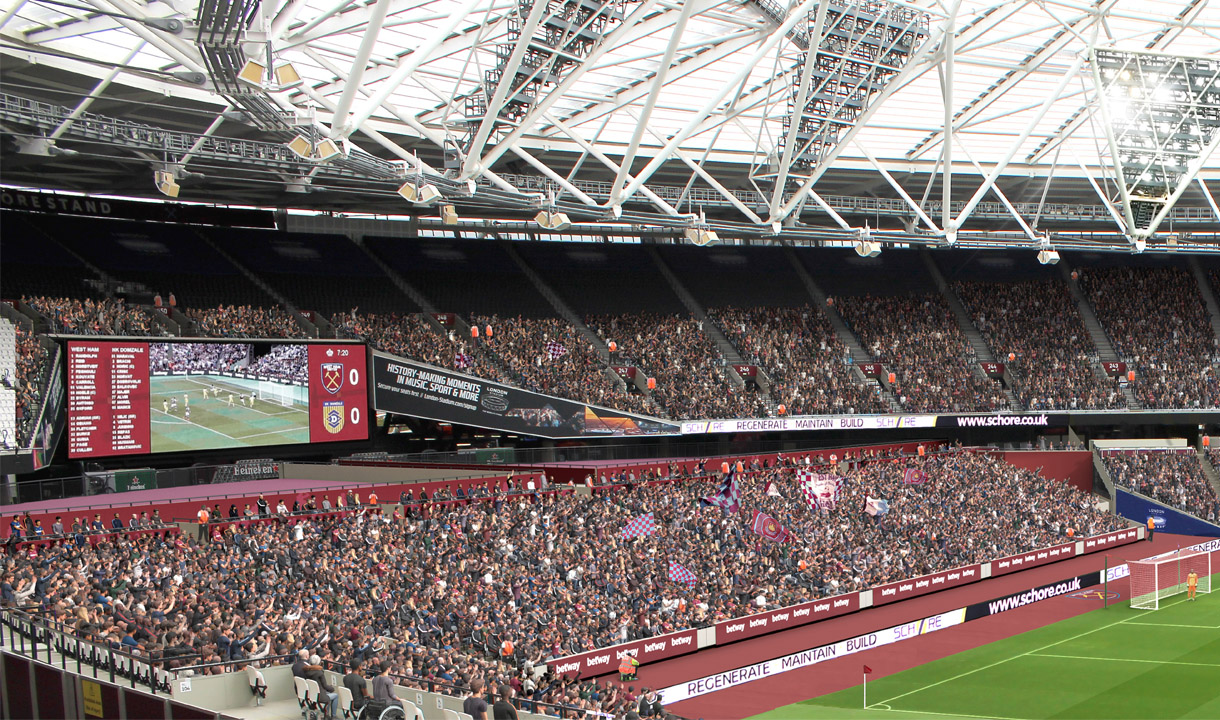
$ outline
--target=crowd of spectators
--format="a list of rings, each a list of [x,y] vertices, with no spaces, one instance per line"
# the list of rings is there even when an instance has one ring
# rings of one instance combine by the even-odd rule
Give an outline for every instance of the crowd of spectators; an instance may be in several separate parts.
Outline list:
[[[633,314],[593,316],[587,321],[609,345],[612,340],[617,345],[617,358],[639,368],[657,383],[651,394],[653,400],[672,419],[767,417],[771,413],[762,395],[753,388],[740,388],[730,378],[726,363],[715,344],[704,331],[703,323],[688,317],[647,312]]]
[[[1000,383],[982,375],[971,347],[959,329],[948,305],[938,293],[900,296],[872,296],[835,298],[843,316],[875,360],[896,376],[896,385],[891,388],[906,409],[918,412],[954,411],[959,412],[997,411],[1009,408]]]
[[[793,415],[879,413],[889,410],[876,388],[867,386],[853,376],[849,350],[840,342],[825,315],[808,306],[797,308],[763,307],[741,308],[728,307],[709,310],[709,315],[719,323],[744,359],[763,368],[771,380],[769,391],[774,403],[785,405],[787,413]]]
[[[303,338],[307,335],[290,312],[277,306],[267,308],[248,305],[221,305],[214,308],[194,308],[186,310],[185,314],[195,322],[199,335],[205,337],[234,338]]]
[[[1121,520],[1094,511],[1087,495],[982,453],[953,451],[927,456],[854,461],[835,508],[812,511],[797,489],[797,459],[754,464],[739,475],[743,510],[733,515],[696,502],[719,487],[718,477],[633,484],[582,498],[570,490],[505,495],[496,481],[488,490],[405,498],[406,516],[369,511],[291,518],[286,508],[280,521],[256,522],[230,507],[230,524],[213,528],[206,539],[139,536],[93,547],[71,543],[6,557],[2,570],[6,603],[19,594],[80,631],[180,667],[211,659],[236,662],[310,649],[326,661],[386,661],[408,687],[432,681],[465,686],[476,680],[525,684],[522,671],[556,657],[691,627],[1063,542],[1064,536],[1118,530]],[[593,710],[619,714],[630,699],[623,690],[546,680],[535,682],[525,698],[566,705],[572,718]],[[749,530],[752,508],[772,514],[799,539],[790,545],[765,542]],[[627,522],[645,512],[654,512],[656,531],[642,538],[623,539],[620,532]],[[669,561],[679,562],[697,576],[692,589],[667,579]],[[890,512],[876,518],[864,512],[865,496],[888,499]],[[337,496],[335,505],[296,497],[295,507],[353,507]],[[926,482],[905,484],[906,468],[922,469]],[[661,466],[640,474],[641,481],[675,474]],[[262,509],[293,498],[268,498]]]
[[[439,332],[421,316],[416,314],[380,313],[363,314],[353,311],[334,316],[332,323],[339,337],[365,340],[378,349],[391,354],[448,369],[502,382],[512,382],[496,365],[467,338],[461,337],[454,331]]]
[[[1014,389],[1023,407],[1030,411],[1116,409],[1125,407],[1125,400],[1115,380],[1105,381],[1099,378],[1094,368],[1095,349],[1067,288],[1057,279],[1027,282],[1001,283],[958,283],[955,289],[997,360],[1004,363],[1014,382]]]
[[[193,371],[214,373],[219,372],[229,372],[244,368],[249,365],[252,353],[252,346],[244,343],[151,343],[149,347],[150,371],[154,373],[184,372]]]
[[[129,305],[119,299],[105,299],[99,300],[35,296],[22,298],[23,302],[47,318],[52,333],[83,335],[101,335],[152,336],[168,334],[141,308]]]
[[[1135,391],[1141,403],[1148,408],[1191,408],[1220,406],[1220,387],[1213,364],[1217,355],[1216,339],[1209,322],[1208,313],[1195,280],[1189,272],[1176,268],[1089,268],[1080,270],[1080,280],[1118,354],[1136,367]]]
[[[305,384],[308,380],[308,347],[304,345],[274,345],[267,354],[258,357],[249,365],[248,372],[258,377]]]
[[[1215,521],[1220,508],[1216,493],[1204,473],[1195,449],[1178,450],[1104,451],[1102,457],[1114,483],[1200,518]]]
[[[576,327],[560,318],[520,318],[502,319],[497,316],[473,316],[471,322],[484,329],[482,337],[486,348],[492,351],[507,370],[515,376],[514,383],[529,390],[625,411],[653,415],[656,411],[642,394],[621,389],[607,375],[607,368],[597,353]],[[485,332],[488,327],[493,328],[490,336]]]
[[[42,405],[42,395],[50,368],[51,357],[49,351],[38,340],[35,336],[25,331],[19,326],[15,326],[16,342],[16,376],[13,380],[13,390],[15,395],[16,437],[17,444],[25,448],[35,429],[36,415]]]

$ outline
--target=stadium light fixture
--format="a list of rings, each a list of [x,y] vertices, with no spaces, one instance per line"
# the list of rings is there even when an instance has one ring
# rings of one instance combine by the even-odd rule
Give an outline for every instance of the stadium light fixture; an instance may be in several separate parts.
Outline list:
[[[398,194],[410,202],[418,204],[429,205],[434,203],[442,198],[440,191],[434,186],[430,184],[407,182],[398,188]]]
[[[440,207],[442,223],[446,225],[456,225],[460,222],[460,218],[453,204],[445,204]]]
[[[291,62],[283,61],[275,64],[273,74],[277,87],[282,90],[298,87],[303,84],[303,80]]]
[[[854,230],[855,239],[854,248],[857,254],[862,257],[877,257],[881,252],[881,246],[879,242],[872,240],[871,230],[866,223],[865,227]]]
[[[313,159],[317,160],[321,162],[325,162],[337,156],[345,154],[343,148],[333,140],[329,139],[324,139],[318,143],[314,150]]]
[[[572,224],[570,218],[565,213],[548,210],[542,210],[534,218],[537,223],[545,229],[555,231],[561,231],[570,228]]]
[[[1038,252],[1037,257],[1040,264],[1045,265],[1054,265],[1058,263],[1060,259],[1060,256],[1058,252],[1052,249],[1043,249]]]
[[[266,64],[253,59],[248,59],[243,67],[237,74],[237,79],[250,85],[261,87],[264,81],[266,74],[267,68]]]
[[[313,160],[313,146],[310,140],[302,135],[297,135],[287,145],[288,149],[302,159],[309,160]]]
[[[176,181],[173,171],[163,170],[156,170],[154,173],[154,183],[159,192],[171,198],[178,198],[180,187]]]

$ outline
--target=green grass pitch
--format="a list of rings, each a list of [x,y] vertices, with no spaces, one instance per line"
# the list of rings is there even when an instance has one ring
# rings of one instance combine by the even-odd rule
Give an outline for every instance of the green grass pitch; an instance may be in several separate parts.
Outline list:
[[[255,400],[253,407],[242,405],[238,399],[239,394],[249,395],[250,391],[242,388],[221,376],[198,375],[187,377],[158,376],[150,378],[151,432],[151,451],[168,452],[299,443],[309,443],[309,420],[307,408],[300,406],[284,407],[278,402]],[[163,401],[176,397],[179,406],[166,412]],[[190,420],[185,417],[183,395],[189,396]],[[214,386],[220,388],[220,398],[215,398],[210,389]],[[233,406],[228,406],[229,393],[234,395]],[[209,388],[209,398],[204,400],[202,391]]]
[[[1160,610],[1132,610],[1125,597],[1119,603],[892,675],[868,682],[868,709],[863,708],[861,686],[787,706],[755,716],[759,720],[847,718],[994,718],[1000,720],[1037,720],[1055,718],[1118,720],[1189,718],[1220,718],[1220,594],[1200,594],[1197,601],[1187,603],[1185,593],[1164,599]],[[881,658],[869,661],[877,671]]]

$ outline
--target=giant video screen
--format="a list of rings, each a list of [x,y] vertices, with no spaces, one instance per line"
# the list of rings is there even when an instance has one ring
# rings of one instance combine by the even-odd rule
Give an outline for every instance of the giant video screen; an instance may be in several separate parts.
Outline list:
[[[363,344],[258,341],[67,341],[68,453],[71,459],[360,440],[368,439],[367,355]]]

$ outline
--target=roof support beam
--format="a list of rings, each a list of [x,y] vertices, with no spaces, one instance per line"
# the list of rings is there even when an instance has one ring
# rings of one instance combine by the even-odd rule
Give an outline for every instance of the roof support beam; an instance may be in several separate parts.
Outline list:
[[[915,202],[901,185],[894,179],[890,173],[875,157],[864,144],[853,138],[853,144],[866,158],[869,162],[883,177],[887,182],[913,210],[919,219],[923,221],[928,228],[939,234],[941,230],[919,205]]]
[[[1220,209],[1211,194],[1203,178],[1199,176],[1196,176],[1196,180],[1200,186],[1200,187],[1207,202],[1211,208],[1218,222],[1220,222]]]
[[[557,184],[582,202],[592,207],[599,207],[598,202],[575,186],[567,179],[555,172],[551,168],[528,152],[514,145],[511,150],[516,155],[540,172],[546,177]]]
[[[953,9],[945,23],[944,46],[942,55],[943,71],[940,76],[944,117],[943,126],[944,137],[942,175],[942,228],[948,238],[952,236],[954,241],[957,227],[953,222],[951,214],[953,151],[954,106],[953,101],[955,46],[955,23],[961,0],[956,0]]]
[[[516,128],[512,130],[490,150],[477,161],[477,167],[463,167],[463,177],[472,176],[489,168],[515,143],[542,118],[547,116],[549,109],[582,79],[589,68],[599,61],[606,52],[636,31],[646,34],[659,30],[669,23],[668,15],[661,13],[648,17],[657,0],[642,0],[636,8],[615,28],[598,43],[580,65],[567,72],[559,84],[543,98],[537,99]],[[699,0],[699,7],[714,7],[720,0]],[[466,162],[472,163],[478,156],[472,151]]]
[[[199,58],[195,47],[175,37],[151,29],[136,21],[128,19],[126,17],[150,17],[143,8],[123,0],[85,0],[100,10],[127,16],[114,18],[123,26],[189,70],[206,74],[207,70]]]
[[[1003,172],[1024,143],[1042,121],[1058,97],[1062,94],[1068,83],[1076,77],[1081,70],[1087,58],[1087,54],[1081,53],[1068,71],[1064,73],[1054,91],[1048,94],[1042,105],[1019,135],[1011,144],[1003,159],[994,167],[985,180],[955,218],[951,227],[945,227],[946,233],[956,229],[968,218],[984,195],[994,186],[996,180]],[[950,163],[946,155],[946,165]]]
[[[935,25],[931,35],[909,59],[907,63],[897,75],[868,106],[841,140],[780,209],[768,219],[772,222],[782,222],[798,208],[802,206],[810,191],[826,169],[835,163],[843,151],[868,123],[873,114],[896,92],[926,72],[938,53],[943,39],[944,25]]]
[[[344,135],[344,138],[369,119],[372,115],[402,84],[409,77],[447,40],[457,27],[484,0],[466,0],[466,2],[454,10],[443,25],[432,32],[427,42],[402,59],[399,65],[390,76],[379,83],[376,92],[365,100],[354,113]]]
[[[27,0],[13,0],[9,8],[0,19],[0,28],[3,28],[11,18],[15,16],[25,4]]]
[[[517,72],[536,31],[548,7],[548,3],[537,1],[533,4],[520,32],[520,36],[510,56],[502,69],[501,78],[492,97],[488,99],[485,113],[467,150],[467,156],[463,162],[462,176],[467,179],[475,174],[483,149],[509,93],[513,88]]]
[[[812,45],[806,54],[806,61],[802,70],[793,114],[790,120],[780,164],[769,206],[769,214],[774,216],[778,210],[787,184],[788,176],[796,143],[796,137],[804,116],[812,83],[813,71],[817,64],[814,57],[819,49],[830,0],[823,0],[819,4],[815,14],[814,31],[809,35]]]
[[[73,110],[67,118],[49,135],[49,139],[53,141],[62,136],[71,126],[93,103],[103,93],[122,71],[123,66],[129,65],[145,46],[145,42],[141,40],[119,65],[115,66]]]
[[[1220,133],[1218,132],[1209,145],[1203,148],[1199,157],[1188,164],[1187,176],[1180,181],[1177,187],[1151,221],[1147,230],[1140,233],[1144,237],[1151,237],[1168,215],[1194,179],[1197,177],[1202,166],[1220,145]],[[1124,199],[1126,194],[1124,190]]]
[[[681,143],[685,141],[708,116],[712,114],[734,87],[741,83],[787,34],[797,22],[805,20],[808,12],[818,0],[804,0],[790,14],[783,24],[764,41],[750,58],[744,61],[732,78],[722,84],[720,88],[671,140],[660,150],[628,186],[624,192],[624,196],[628,197],[636,191],[666,162]]]
[[[594,145],[587,141],[562,121],[548,113],[544,117],[556,127],[565,133],[583,149],[611,170],[618,173],[620,166],[602,152]],[[645,187],[640,190],[658,209],[670,216],[679,217],[680,213],[668,203],[657,195],[650,189]]]
[[[1035,232],[1019,213],[1014,206],[998,186],[993,185],[992,192],[998,197],[1000,201],[1017,222],[1030,239],[1036,241],[1040,239]],[[983,175],[984,171],[982,167],[971,155],[960,138],[955,137],[956,142],[969,161],[972,163],[979,175]]]
[[[695,3],[685,2],[678,18],[671,29],[671,34],[661,61],[652,79],[650,90],[634,129],[631,140],[615,178],[608,203],[612,207],[620,207],[620,197],[627,174],[633,164],[640,144],[661,91],[664,86],[678,46],[687,23],[692,14]]]
[[[345,138],[351,134],[352,123],[349,114],[357,90],[360,86],[365,71],[388,11],[390,0],[376,0],[376,4],[363,36],[341,95],[335,110],[336,115],[332,123],[331,137],[335,139]]]
[[[684,152],[680,150],[674,154],[692,170],[695,175],[701,178],[717,191],[732,205],[752,222],[756,224],[763,224],[762,219],[721,183],[702,166],[702,162],[697,162],[692,159]],[[663,138],[655,129],[648,127],[648,132],[663,143]],[[640,125],[647,125],[641,121]],[[705,160],[708,153],[704,153]],[[691,185],[688,181],[687,188]]]

